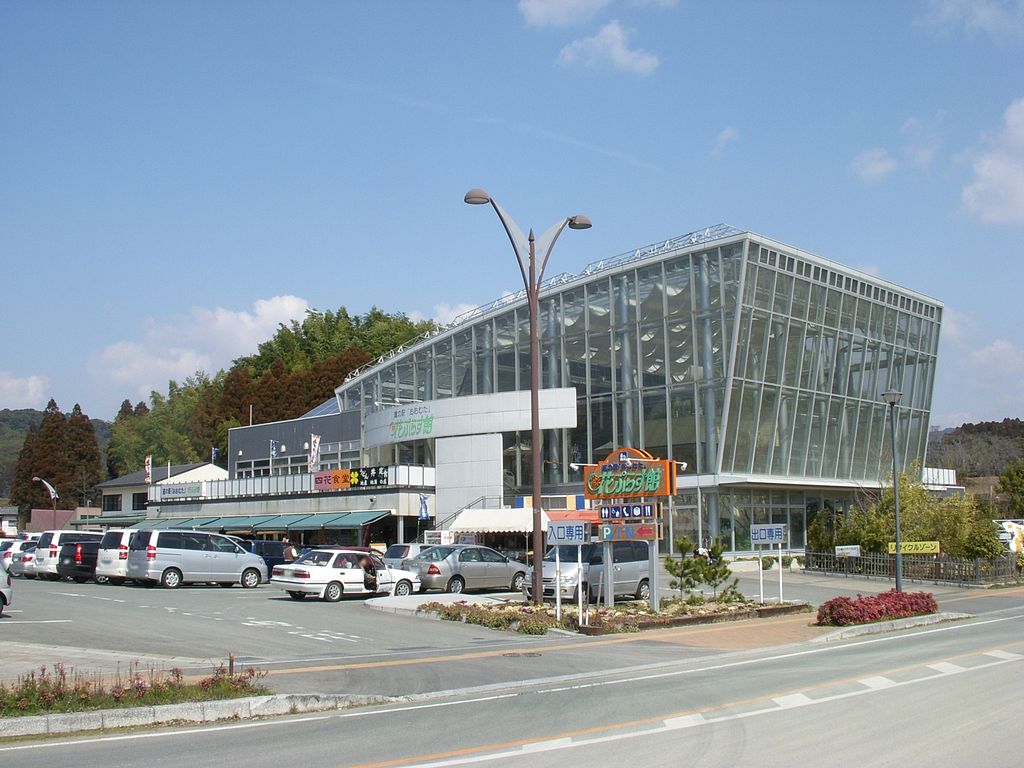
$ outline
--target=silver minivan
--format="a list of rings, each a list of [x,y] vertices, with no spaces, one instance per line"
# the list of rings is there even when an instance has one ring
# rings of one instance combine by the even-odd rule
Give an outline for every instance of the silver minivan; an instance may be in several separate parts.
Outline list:
[[[246,551],[228,536],[202,531],[170,529],[136,531],[129,544],[126,573],[127,578],[150,583],[158,583],[167,588],[175,588],[184,583],[204,583],[215,582],[227,587],[237,583],[252,589],[268,579],[267,565],[261,556]]]
[[[598,541],[580,546],[562,544],[557,552],[560,563],[560,580],[556,586],[556,560],[554,547],[548,550],[543,559],[543,590],[545,599],[554,599],[556,587],[564,599],[577,599],[580,582],[577,560],[579,549],[583,565],[583,584],[590,601],[602,597],[604,570],[603,553],[604,545]],[[612,571],[613,588],[615,596],[628,595],[640,600],[647,600],[650,596],[649,571],[649,547],[645,541],[621,541],[612,543],[613,566]],[[533,570],[531,565],[526,576],[523,591],[528,598],[532,598],[532,578]]]
[[[128,529],[119,529],[111,528],[104,533],[100,545],[95,573],[95,582],[100,583],[121,584],[127,579],[127,562],[130,540],[139,532]]]

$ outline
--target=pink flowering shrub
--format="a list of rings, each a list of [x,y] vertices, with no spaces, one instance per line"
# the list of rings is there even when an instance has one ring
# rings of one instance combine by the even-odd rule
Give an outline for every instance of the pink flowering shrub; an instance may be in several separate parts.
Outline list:
[[[817,624],[827,626],[843,626],[882,621],[938,612],[938,606],[932,594],[921,592],[908,593],[891,590],[875,596],[863,596],[858,594],[856,600],[845,597],[838,597],[821,604],[817,614]]]

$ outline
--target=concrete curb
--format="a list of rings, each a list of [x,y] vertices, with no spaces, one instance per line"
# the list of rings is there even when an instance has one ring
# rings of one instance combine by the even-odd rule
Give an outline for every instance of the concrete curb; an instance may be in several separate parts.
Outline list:
[[[0,718],[0,739],[19,736],[54,735],[93,730],[100,731],[121,728],[176,723],[202,723],[226,720],[237,720],[293,714],[344,709],[352,707],[380,704],[401,700],[395,697],[374,696],[298,694],[281,694],[234,699],[70,713],[58,713],[35,716]]]
[[[975,618],[970,614],[947,612],[939,612],[939,613],[860,625],[846,627],[812,639],[811,643],[824,643],[866,635],[879,634],[911,628],[952,621]]]

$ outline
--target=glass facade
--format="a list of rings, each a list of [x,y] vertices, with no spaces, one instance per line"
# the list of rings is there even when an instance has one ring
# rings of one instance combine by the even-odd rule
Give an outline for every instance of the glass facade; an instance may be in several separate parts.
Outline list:
[[[667,547],[677,534],[728,537],[734,551],[749,549],[750,523],[788,521],[794,546],[801,546],[807,522],[819,509],[845,510],[857,486],[877,486],[888,479],[892,464],[886,407],[878,394],[893,387],[904,393],[898,409],[897,462],[903,468],[924,457],[942,311],[941,302],[750,233],[719,227],[589,266],[581,275],[548,281],[541,295],[539,325],[542,388],[575,387],[579,414],[577,428],[544,431],[544,493],[577,492],[583,477],[570,463],[594,463],[619,446],[640,447],[655,455],[688,463],[665,533]],[[438,399],[530,388],[529,321],[524,292],[477,311],[461,323],[354,374],[337,391],[340,407],[371,409],[380,403]],[[505,484],[513,491],[529,493],[532,448],[529,431],[504,437]]]

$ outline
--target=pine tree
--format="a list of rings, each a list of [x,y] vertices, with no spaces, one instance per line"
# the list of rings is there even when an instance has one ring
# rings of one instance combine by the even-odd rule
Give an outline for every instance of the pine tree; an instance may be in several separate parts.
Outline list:
[[[94,493],[94,486],[104,479],[95,429],[89,417],[82,412],[80,405],[76,403],[68,418],[67,427],[67,460],[71,475],[71,487],[67,490],[74,495],[76,503],[86,506]]]

